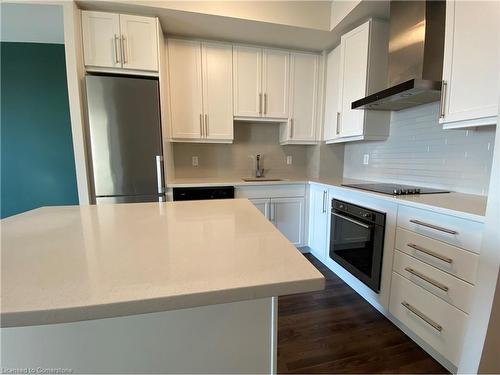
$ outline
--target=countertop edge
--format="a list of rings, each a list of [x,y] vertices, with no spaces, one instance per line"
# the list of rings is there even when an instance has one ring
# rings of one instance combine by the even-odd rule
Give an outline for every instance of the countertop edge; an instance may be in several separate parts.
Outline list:
[[[273,297],[284,295],[310,292],[324,289],[325,283],[324,277],[317,277],[308,279],[252,286],[176,296],[161,297],[152,299],[126,301],[102,305],[80,306],[70,308],[2,313],[0,315],[0,328],[11,328],[80,322],[84,321],[145,314],[192,308],[250,300]]]

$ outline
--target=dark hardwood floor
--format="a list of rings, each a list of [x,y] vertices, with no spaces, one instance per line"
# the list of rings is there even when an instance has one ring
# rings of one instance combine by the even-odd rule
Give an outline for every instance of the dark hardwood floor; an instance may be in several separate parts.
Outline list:
[[[321,271],[326,279],[326,288],[322,291],[280,297],[278,304],[279,315],[278,322],[278,373],[447,373],[449,372],[431,357],[338,277],[311,255],[306,255],[307,259]]]

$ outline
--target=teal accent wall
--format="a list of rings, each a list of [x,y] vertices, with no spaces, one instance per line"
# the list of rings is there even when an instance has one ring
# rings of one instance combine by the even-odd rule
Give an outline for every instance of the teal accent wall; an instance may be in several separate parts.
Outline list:
[[[67,89],[64,45],[58,44],[0,42],[0,93],[1,97],[0,118],[1,155],[0,208],[2,218],[43,206],[78,204],[78,198]]]

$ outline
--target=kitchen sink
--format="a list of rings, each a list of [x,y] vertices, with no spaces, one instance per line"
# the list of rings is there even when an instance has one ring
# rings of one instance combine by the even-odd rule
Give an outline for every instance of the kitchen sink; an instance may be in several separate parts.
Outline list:
[[[260,177],[262,178],[243,178],[242,180],[245,182],[265,182],[280,181],[284,181],[283,179],[275,178],[266,178]]]

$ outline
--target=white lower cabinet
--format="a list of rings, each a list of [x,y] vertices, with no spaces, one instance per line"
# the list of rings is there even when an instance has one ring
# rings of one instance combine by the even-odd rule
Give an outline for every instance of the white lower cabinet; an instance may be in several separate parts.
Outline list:
[[[262,213],[267,219],[271,221],[282,234],[294,245],[298,247],[303,246],[305,242],[305,184],[296,185],[237,187],[236,192],[236,198],[248,198]]]
[[[398,211],[389,312],[400,322],[448,361],[455,366],[459,364],[470,307],[473,299],[478,257],[483,227],[482,223],[422,209],[400,205]]]
[[[309,188],[308,201],[308,245],[312,254],[345,281],[370,303],[391,319],[445,367],[451,371],[455,371],[461,359],[462,349],[469,313],[474,298],[476,277],[480,246],[484,224],[464,217],[441,213],[431,209],[418,208],[397,203],[394,208],[379,205],[376,201],[359,193],[355,193],[339,189],[327,189],[324,185],[311,183]],[[360,281],[329,258],[328,254],[330,231],[330,202],[333,197],[363,206],[370,206],[386,213],[385,244],[381,281],[385,286],[385,291],[377,295],[380,299],[384,293],[383,303],[366,293]]]
[[[303,244],[304,212],[304,198],[271,198],[271,221],[284,236],[288,238],[291,243],[297,246],[301,246]]]
[[[431,293],[398,274],[393,271],[389,312],[434,349],[456,366],[459,362],[466,325],[468,315],[454,307]]]
[[[329,240],[329,219],[328,221],[329,209],[328,198],[329,196],[327,188],[319,185],[311,185],[309,196],[309,236],[308,243],[311,253],[317,258],[323,261],[326,259],[328,250]]]

